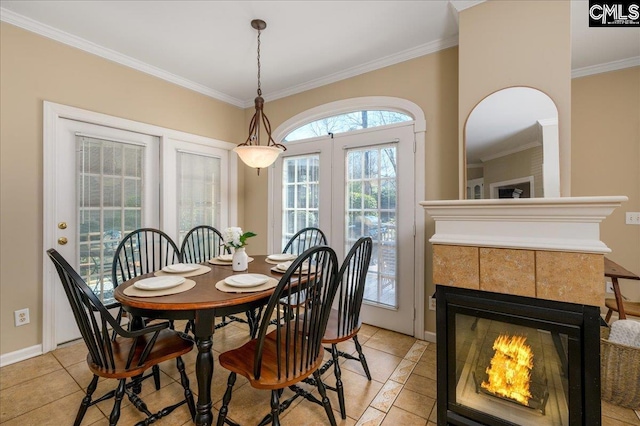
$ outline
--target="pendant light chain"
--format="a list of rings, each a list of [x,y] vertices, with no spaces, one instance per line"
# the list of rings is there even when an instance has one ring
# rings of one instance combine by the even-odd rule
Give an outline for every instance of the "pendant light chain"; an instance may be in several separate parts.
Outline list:
[[[257,92],[258,96],[262,96],[261,87],[261,74],[260,53],[260,48],[261,42],[260,38],[261,34],[261,30],[259,29],[258,28],[257,45],[257,64],[258,66],[257,70],[258,70],[257,74],[258,80]]]

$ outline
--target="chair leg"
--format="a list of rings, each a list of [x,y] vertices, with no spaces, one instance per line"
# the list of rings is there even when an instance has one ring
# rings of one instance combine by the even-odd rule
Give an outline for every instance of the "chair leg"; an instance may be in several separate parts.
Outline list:
[[[320,373],[316,370],[313,374],[316,381],[319,393],[322,399],[322,404],[324,407],[330,422],[331,426],[337,426],[336,422],[331,406],[329,398],[327,396],[325,387],[321,379]]]
[[[181,381],[182,387],[183,385],[185,399],[191,415],[192,420],[195,420],[196,410],[193,395],[190,386],[189,380],[185,370],[185,365],[181,357],[177,357],[176,361],[178,370],[180,374]]]
[[[153,377],[154,381],[155,388],[156,390],[160,390],[161,385],[160,382],[160,369],[158,365],[154,365],[152,368]]]
[[[109,420],[109,426],[116,426],[120,416],[120,407],[123,397],[125,393],[125,383],[126,379],[121,379],[116,390],[115,395],[115,399],[114,404]]]
[[[223,403],[220,409],[218,418],[217,422],[217,426],[224,426],[225,421],[228,413],[228,406],[231,399],[232,394],[232,390],[236,380],[236,373],[231,372],[228,378],[227,389],[224,395],[223,399]]]
[[[357,351],[359,355],[359,359],[362,365],[366,375],[369,381],[373,380],[372,379],[367,363],[366,358],[362,350],[362,348],[358,340],[357,336],[356,334],[353,338]]]
[[[343,383],[341,379],[341,369],[339,365],[339,356],[336,343],[333,343],[331,352],[333,360],[334,368],[334,374],[336,378],[336,389],[338,396],[340,411],[342,419],[346,419],[346,411],[344,395]]]
[[[92,380],[87,388],[86,394],[82,401],[77,414],[74,424],[74,426],[80,426],[83,418],[89,406],[91,405],[92,395],[96,388],[99,377],[94,374]]]
[[[608,311],[605,318],[605,321],[608,325],[610,318],[611,320],[611,318],[613,311],[612,309],[608,309]]]
[[[280,404],[279,399],[280,393],[278,389],[272,390],[271,395],[271,408],[272,426],[279,426],[280,424],[279,420]]]

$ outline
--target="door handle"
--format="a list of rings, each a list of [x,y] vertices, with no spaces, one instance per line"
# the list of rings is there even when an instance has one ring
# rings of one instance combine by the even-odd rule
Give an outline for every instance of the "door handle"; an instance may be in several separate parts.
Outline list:
[[[66,237],[61,237],[59,238],[58,239],[58,244],[62,245],[66,245],[68,241]]]
[[[67,228],[67,226],[66,222],[61,222],[59,223],[58,224],[58,228],[63,230]]]

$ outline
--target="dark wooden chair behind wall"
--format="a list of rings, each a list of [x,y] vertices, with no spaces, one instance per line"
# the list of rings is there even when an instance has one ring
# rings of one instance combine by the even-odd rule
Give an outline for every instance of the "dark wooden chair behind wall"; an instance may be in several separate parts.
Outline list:
[[[339,356],[349,359],[360,361],[368,380],[372,380],[364,353],[358,339],[357,335],[361,327],[360,313],[366,281],[367,272],[369,267],[372,251],[372,237],[362,237],[354,243],[342,264],[338,274],[339,284],[336,297],[330,314],[326,331],[322,340],[323,344],[332,346],[324,349],[332,353],[332,358],[323,365],[320,371],[321,376],[333,364],[336,381],[336,387],[325,386],[337,392],[342,419],[346,419],[346,412],[343,385],[341,377],[341,371],[339,363]],[[353,340],[358,354],[357,358],[350,354],[337,349],[337,344],[350,339]]]
[[[213,227],[208,225],[200,225],[191,229],[185,236],[180,249],[182,261],[186,263],[203,263],[222,254],[230,254],[231,252],[228,248],[224,246],[224,239],[220,231]],[[220,322],[214,327],[217,329],[232,323],[234,321],[245,323],[248,322],[242,318],[234,316],[222,316]],[[188,332],[193,326],[191,320],[187,325],[185,332]]]
[[[308,227],[299,231],[291,237],[285,246],[282,252],[297,255],[301,254],[308,249],[315,246],[328,244],[327,239],[323,231],[315,227]]]
[[[231,371],[217,424],[221,426],[226,422],[235,424],[227,419],[229,412],[229,405],[237,374],[244,376],[254,388],[271,390],[271,411],[260,424],[268,424],[279,425],[279,413],[290,405],[292,401],[300,396],[324,406],[331,425],[336,425],[330,403],[318,371],[323,359],[322,340],[337,287],[337,259],[334,250],[326,246],[317,246],[307,250],[295,260],[279,282],[266,307],[257,338],[250,341],[239,348],[222,353],[219,358],[221,366]],[[284,316],[279,308],[282,300],[293,302],[301,290],[307,293],[306,303],[296,305]],[[321,400],[297,385],[300,381],[313,374]],[[281,403],[280,398],[283,390],[288,387],[295,393],[291,398]],[[309,264],[308,268],[302,268],[305,261]],[[275,324],[271,324],[271,318],[275,318]]]
[[[109,425],[116,425],[119,419],[121,403],[125,393],[134,406],[145,415],[146,419],[136,425],[146,425],[168,415],[179,406],[187,403],[193,420],[195,416],[195,404],[181,356],[192,350],[193,342],[185,338],[181,334],[169,329],[169,322],[159,323],[134,331],[125,330],[107,309],[79,275],[55,249],[50,249],[46,252],[55,266],[74,314],[75,319],[88,350],[87,362],[93,377],[87,388],[73,425],[79,426],[88,408],[100,402],[113,397],[114,403],[109,420]],[[145,404],[135,391],[143,380],[152,375],[144,376],[144,372],[160,363],[175,358],[184,391],[184,399],[155,413],[151,413]],[[100,377],[119,380],[116,389],[96,399],[92,399]],[[116,337],[112,339],[110,329],[115,333]]]

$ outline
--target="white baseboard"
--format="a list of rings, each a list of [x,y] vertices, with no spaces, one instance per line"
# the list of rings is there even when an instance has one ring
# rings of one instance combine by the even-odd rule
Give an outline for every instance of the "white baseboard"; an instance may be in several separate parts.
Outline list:
[[[425,331],[424,334],[424,340],[427,341],[435,343],[436,341],[436,333],[427,331]]]
[[[12,352],[6,354],[0,355],[0,367],[3,367],[12,364],[37,356],[42,355],[42,344],[37,345],[25,348]]]

